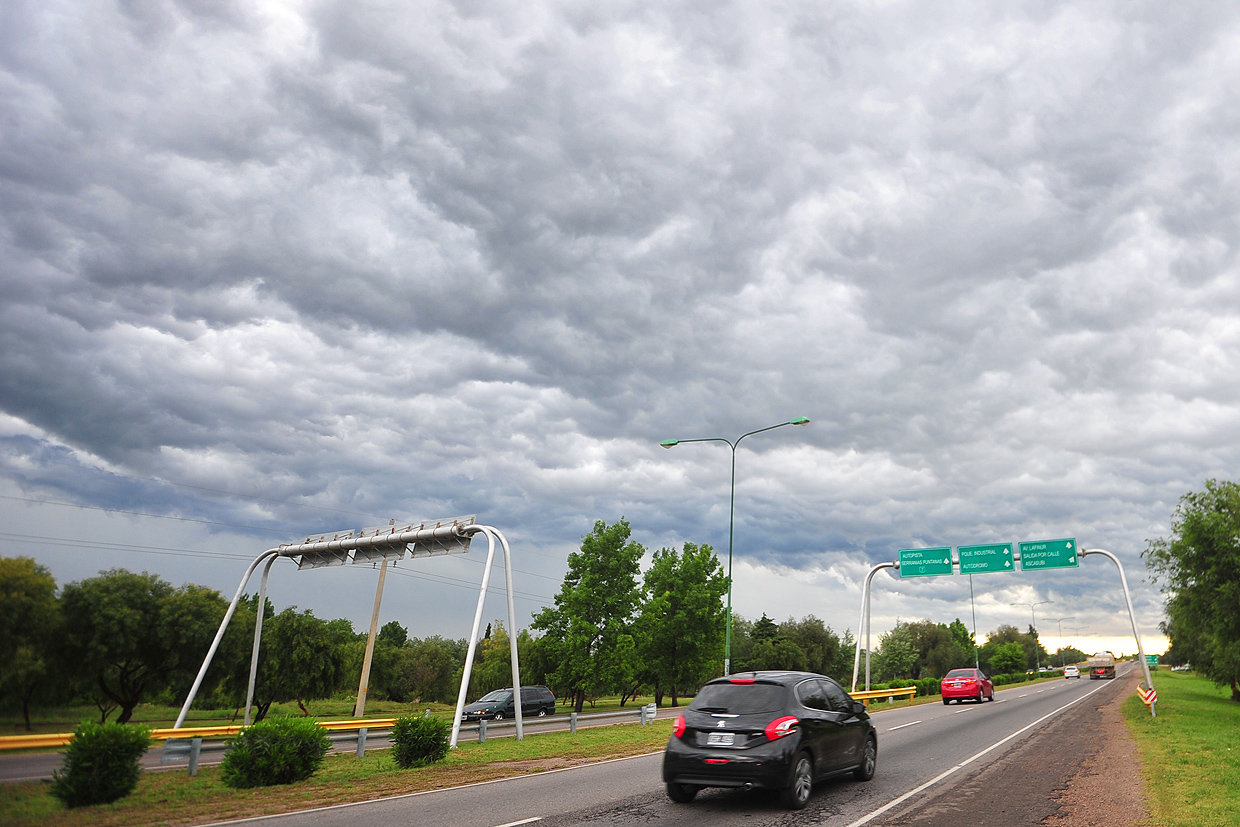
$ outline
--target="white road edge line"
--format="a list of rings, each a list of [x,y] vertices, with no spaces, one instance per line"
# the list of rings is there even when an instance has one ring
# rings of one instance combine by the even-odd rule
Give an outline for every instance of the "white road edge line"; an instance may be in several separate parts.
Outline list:
[[[519,827],[519,825],[523,825],[533,823],[541,820],[541,817],[532,817],[525,819],[508,823],[501,825],[497,825],[497,827]]]
[[[655,752],[618,758],[570,767],[565,767],[524,775],[495,779],[467,784],[409,793],[368,800],[295,810],[283,813],[276,813],[233,820],[217,822],[201,825],[201,827],[218,827],[222,825],[241,824],[304,814],[393,801],[409,798],[453,791],[468,788],[543,777],[552,774],[589,768],[617,762],[630,760],[664,754],[662,750]]]
[[[912,722],[908,723],[889,728],[887,731],[889,732],[904,728],[913,725],[923,723],[919,720]]]
[[[1104,687],[1101,686],[1047,714],[961,762],[948,770],[857,820],[850,823],[845,827],[860,827],[949,776],[1026,731],[1090,696]]]

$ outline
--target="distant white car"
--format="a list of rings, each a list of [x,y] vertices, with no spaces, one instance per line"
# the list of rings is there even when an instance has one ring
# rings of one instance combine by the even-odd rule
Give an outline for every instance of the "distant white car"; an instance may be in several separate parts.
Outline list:
[[[1081,677],[1079,668],[1074,665],[1069,665],[1064,668],[1064,675],[1065,679],[1074,677],[1079,679]]]

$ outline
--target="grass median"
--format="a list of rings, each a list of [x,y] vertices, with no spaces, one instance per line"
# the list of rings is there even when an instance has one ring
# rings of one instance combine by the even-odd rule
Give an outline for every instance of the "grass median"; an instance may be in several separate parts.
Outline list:
[[[635,723],[579,729],[577,733],[560,732],[529,735],[521,742],[511,738],[490,738],[486,743],[464,742],[440,764],[406,771],[396,766],[386,750],[375,750],[360,759],[350,753],[330,755],[313,778],[299,784],[244,790],[226,788],[220,780],[218,767],[205,767],[192,779],[183,770],[144,773],[134,794],[113,804],[68,810],[48,794],[49,782],[0,785],[0,827],[143,827],[147,825],[193,825],[354,802],[537,773],[594,762],[661,751],[671,733],[671,720],[658,720],[645,727]]]
[[[1173,673],[1161,670],[1153,676],[1158,695],[1157,718],[1153,717],[1135,694],[1124,702],[1122,709],[1128,727],[1137,742],[1152,823],[1164,827],[1234,827],[1240,823],[1240,704],[1230,700],[1230,690],[1192,673]]]

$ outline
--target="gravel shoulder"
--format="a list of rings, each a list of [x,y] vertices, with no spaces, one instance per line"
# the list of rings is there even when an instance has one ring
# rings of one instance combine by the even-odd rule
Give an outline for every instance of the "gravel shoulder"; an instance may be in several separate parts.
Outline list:
[[[929,795],[910,800],[908,806],[880,821],[888,827],[957,827],[961,824],[992,824],[1067,827],[1128,827],[1145,823],[1148,818],[1136,749],[1117,708],[1135,689],[1138,675],[1116,678],[1120,685],[1096,702],[1083,702],[1037,728],[998,758]]]

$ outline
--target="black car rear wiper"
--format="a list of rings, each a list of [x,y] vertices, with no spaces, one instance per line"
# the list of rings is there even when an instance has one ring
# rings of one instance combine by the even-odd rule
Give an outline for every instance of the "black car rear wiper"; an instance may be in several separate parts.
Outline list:
[[[703,706],[697,708],[696,711],[715,713],[725,713],[729,711],[727,707],[721,707]]]

